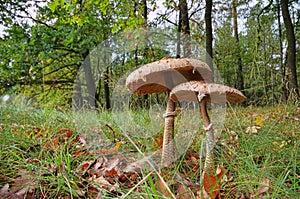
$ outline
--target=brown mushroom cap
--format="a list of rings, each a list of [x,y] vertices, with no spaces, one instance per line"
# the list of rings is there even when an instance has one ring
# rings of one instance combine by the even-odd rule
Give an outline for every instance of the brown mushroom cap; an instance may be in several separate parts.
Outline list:
[[[197,81],[192,81],[190,82],[186,82],[179,85],[172,89],[171,93],[170,94],[172,100],[177,101],[199,101],[198,98],[199,95],[204,94],[209,96],[208,101],[208,102],[220,104],[224,104],[228,101],[230,103],[241,103],[245,101],[246,97],[238,90],[224,85],[213,83],[205,83]]]
[[[129,90],[136,95],[140,95],[165,92],[169,91],[177,85],[181,83],[193,80],[201,81],[206,82],[211,82],[212,76],[212,72],[208,65],[205,63],[196,59],[186,58],[177,59],[173,58],[164,58],[160,60],[152,63],[150,63],[145,65],[137,69],[130,74],[126,80],[126,85]]]

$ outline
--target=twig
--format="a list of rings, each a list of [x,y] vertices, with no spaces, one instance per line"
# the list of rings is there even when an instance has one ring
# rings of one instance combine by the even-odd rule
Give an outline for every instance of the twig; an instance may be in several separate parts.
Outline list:
[[[121,196],[121,198],[125,198],[133,191],[141,184],[154,172],[152,171],[149,173],[140,181],[125,194],[126,195]]]
[[[113,142],[116,143],[116,132],[115,131],[110,125],[106,124],[105,126],[111,130],[113,134]]]

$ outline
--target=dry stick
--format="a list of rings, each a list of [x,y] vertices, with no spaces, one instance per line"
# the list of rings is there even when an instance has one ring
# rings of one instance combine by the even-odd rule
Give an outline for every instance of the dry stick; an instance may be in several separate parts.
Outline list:
[[[120,197],[122,198],[125,198],[133,191],[141,184],[154,172],[151,172],[149,173],[141,180],[133,187],[124,195]]]
[[[204,129],[206,132],[206,157],[204,166],[203,173],[206,173],[212,175],[214,174],[213,169],[214,171],[213,158],[213,149],[215,145],[214,133],[213,130],[207,110],[207,96],[202,94],[198,96],[200,107],[201,114],[203,121],[204,125]]]

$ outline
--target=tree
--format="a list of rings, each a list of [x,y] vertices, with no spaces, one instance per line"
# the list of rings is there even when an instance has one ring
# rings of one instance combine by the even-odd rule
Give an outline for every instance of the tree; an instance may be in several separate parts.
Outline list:
[[[237,62],[238,66],[237,73],[237,81],[236,88],[244,93],[244,82],[242,60],[240,52],[240,44],[239,40],[238,25],[238,14],[237,12],[238,0],[233,0],[232,6],[233,12],[233,23],[234,29],[233,27],[234,32],[234,36],[236,41],[237,50]]]
[[[141,15],[134,13],[130,2],[121,1],[112,5],[109,0],[101,1],[51,1],[40,4],[39,0],[31,1],[27,1],[15,0],[6,2],[0,5],[0,12],[1,22],[6,28],[6,36],[4,36],[2,44],[6,46],[0,56],[1,64],[5,66],[1,68],[1,79],[8,81],[0,81],[1,91],[6,92],[13,88],[28,94],[28,97],[34,97],[44,101],[54,101],[49,98],[64,96],[67,99],[58,101],[70,104],[73,87],[79,68],[83,65],[87,69],[85,73],[87,82],[80,81],[82,86],[88,84],[88,90],[79,89],[78,85],[75,86],[77,91],[89,93],[89,97],[85,96],[80,97],[87,99],[89,104],[94,104],[95,99],[99,105],[102,92],[105,97],[109,97],[107,90],[102,91],[95,96],[95,89],[98,93],[97,85],[92,81],[90,77],[95,75],[95,71],[89,67],[89,60],[84,61],[90,51],[103,41],[110,35],[123,30],[139,26],[143,23]],[[103,88],[108,88],[109,70],[103,71],[102,80],[106,86]],[[28,10],[29,6],[36,10],[36,15],[31,15]],[[78,103],[82,105],[83,99],[79,99],[80,95],[76,96]],[[106,99],[105,107],[110,107]]]
[[[213,72],[213,60],[212,62],[213,56],[213,43],[212,26],[212,7],[213,3],[212,0],[206,0],[205,16],[205,20],[206,44],[206,53],[207,53],[206,57],[206,61],[208,65],[209,65]]]
[[[183,42],[183,51],[184,49],[183,56],[185,57],[189,57],[191,56],[190,41],[190,28],[189,17],[187,1],[185,0],[179,0],[179,7],[180,11],[179,18],[179,33],[182,32],[183,34],[184,39]]]
[[[289,11],[288,0],[281,0],[280,2],[281,6],[282,14],[286,30],[286,35],[288,44],[287,45],[287,63],[289,70],[289,78],[288,76],[291,91],[294,91],[298,98],[300,97],[299,94],[299,90],[297,78],[296,63],[296,43],[294,29],[291,19]]]
[[[282,33],[281,15],[281,8],[279,0],[276,1],[277,5],[277,18],[279,42],[279,47],[280,63],[279,61],[281,73],[282,85],[282,92],[281,99],[285,104],[288,100],[288,90],[286,87],[286,71],[285,66],[283,63],[283,54]]]

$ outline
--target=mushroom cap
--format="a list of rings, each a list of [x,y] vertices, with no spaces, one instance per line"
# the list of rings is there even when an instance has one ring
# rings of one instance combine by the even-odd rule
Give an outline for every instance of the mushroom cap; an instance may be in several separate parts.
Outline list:
[[[231,87],[219,84],[213,83],[205,83],[198,81],[189,81],[191,82],[186,82],[179,85],[173,88],[170,94],[171,99],[174,101],[199,101],[199,96],[203,94],[208,96],[208,102],[212,103],[221,104],[225,104],[228,100],[228,102],[233,104],[236,103],[241,103],[245,101],[246,97],[238,90]]]
[[[177,85],[181,83],[189,81],[194,80],[205,82],[211,82],[212,76],[212,72],[209,66],[205,63],[201,61],[195,59],[187,58],[164,58],[152,63],[147,64],[139,68],[134,71],[127,77],[126,81],[126,85],[129,90],[136,95],[140,95],[165,92],[169,91]]]

